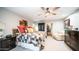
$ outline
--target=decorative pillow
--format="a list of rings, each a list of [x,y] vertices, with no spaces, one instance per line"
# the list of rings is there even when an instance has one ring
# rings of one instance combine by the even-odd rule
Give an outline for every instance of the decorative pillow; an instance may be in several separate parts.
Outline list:
[[[27,28],[28,33],[32,33],[33,32],[33,28]]]

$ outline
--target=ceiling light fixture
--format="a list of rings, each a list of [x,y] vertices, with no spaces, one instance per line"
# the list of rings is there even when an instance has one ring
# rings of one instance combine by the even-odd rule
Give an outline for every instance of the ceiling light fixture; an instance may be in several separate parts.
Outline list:
[[[46,17],[51,15],[55,15],[58,14],[54,11],[56,10],[60,8],[61,7],[41,7],[41,8],[44,12],[45,13],[38,15],[41,16],[42,15]]]

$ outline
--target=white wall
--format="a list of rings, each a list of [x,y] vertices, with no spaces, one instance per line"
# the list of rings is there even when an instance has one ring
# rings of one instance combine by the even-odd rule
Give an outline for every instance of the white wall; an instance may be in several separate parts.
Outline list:
[[[64,24],[63,20],[56,20],[58,21],[53,21],[52,33],[59,33],[64,32]]]
[[[0,21],[0,29],[4,29],[5,27],[5,23],[4,23]]]
[[[17,28],[18,22],[20,19],[23,19],[19,16],[18,16],[15,14],[3,8],[0,8],[0,21],[4,23],[5,23],[5,34],[7,35],[8,34],[12,34],[12,30],[13,28]]]
[[[70,17],[70,25],[71,25],[75,28],[79,28],[79,12],[76,13],[68,17],[69,19]]]
[[[46,32],[46,28],[47,24],[51,24],[50,25],[52,24],[52,34],[55,33],[59,33],[64,32],[64,20],[57,20],[55,21],[45,22],[46,26],[45,24],[45,30]],[[37,30],[38,32],[38,22],[36,23],[34,23],[35,27]]]
[[[35,22],[33,23],[34,31],[38,31],[38,23]]]

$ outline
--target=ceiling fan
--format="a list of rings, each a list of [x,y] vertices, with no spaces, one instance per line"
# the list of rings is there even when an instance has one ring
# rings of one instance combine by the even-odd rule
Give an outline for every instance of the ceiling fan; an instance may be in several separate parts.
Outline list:
[[[44,12],[45,17],[47,17],[47,15],[56,15],[58,13],[55,12],[53,12],[61,7],[41,7],[41,8]],[[41,13],[40,15],[42,15]]]

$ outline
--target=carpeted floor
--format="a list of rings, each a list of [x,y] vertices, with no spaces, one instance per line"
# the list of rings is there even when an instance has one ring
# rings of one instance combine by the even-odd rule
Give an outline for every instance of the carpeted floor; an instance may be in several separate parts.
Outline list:
[[[17,46],[13,49],[9,51],[32,51],[32,50],[24,48],[20,46]]]
[[[63,42],[65,41],[58,41],[49,36],[48,36],[46,40],[45,38],[45,49],[44,47],[43,51],[73,51]]]

